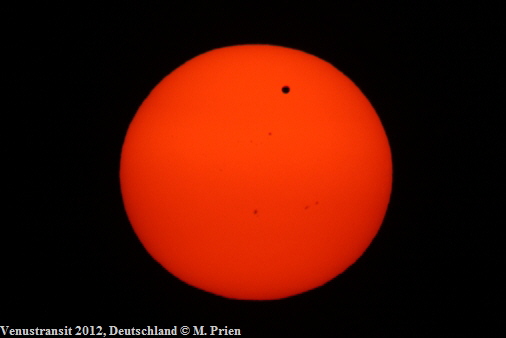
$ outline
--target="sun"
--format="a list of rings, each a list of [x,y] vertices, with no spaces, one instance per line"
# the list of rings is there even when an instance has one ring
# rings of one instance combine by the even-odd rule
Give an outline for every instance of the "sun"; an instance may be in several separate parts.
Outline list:
[[[136,234],[150,255],[174,276],[190,285],[217,295],[233,299],[264,300],[285,298],[319,287],[343,272],[361,256],[379,230],[389,202],[392,183],[392,164],[389,143],[381,122],[370,102],[352,81],[328,62],[302,51],[273,45],[238,45],[214,49],[189,60],[164,78],[152,91],[139,108],[128,129],[121,154],[120,179],[125,209]]]

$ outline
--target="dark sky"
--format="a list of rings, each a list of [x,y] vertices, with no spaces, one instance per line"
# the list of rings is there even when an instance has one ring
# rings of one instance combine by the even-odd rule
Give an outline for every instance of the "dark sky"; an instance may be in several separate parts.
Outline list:
[[[244,336],[290,335],[321,336],[407,336],[460,333],[472,330],[483,333],[498,324],[496,284],[500,220],[499,216],[498,160],[504,152],[498,148],[499,118],[505,111],[496,98],[505,93],[500,62],[504,53],[504,27],[496,8],[478,3],[453,7],[395,6],[361,4],[323,8],[283,5],[279,9],[255,6],[234,8],[211,5],[183,9],[154,3],[112,7],[45,6],[7,9],[6,17],[12,18],[4,43],[9,62],[4,62],[8,86],[4,117],[7,199],[2,236],[2,292],[0,325],[24,328],[88,325],[107,327],[209,325],[241,329]],[[245,43],[264,43],[296,48],[315,55],[333,64],[356,83],[375,107],[391,143],[394,168],[393,194],[382,228],[364,255],[347,271],[321,288],[280,301],[252,302],[229,300],[192,288],[173,277],[149,256],[134,234],[122,205],[118,173],[122,142],[130,122],[145,97],[160,80],[188,59],[214,48]]]

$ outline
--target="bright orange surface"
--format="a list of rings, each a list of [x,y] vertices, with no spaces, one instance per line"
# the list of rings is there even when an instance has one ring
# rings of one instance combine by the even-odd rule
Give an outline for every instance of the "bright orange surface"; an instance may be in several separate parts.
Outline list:
[[[141,106],[130,125],[122,150],[120,177],[125,207],[134,230],[149,253],[172,274],[190,285],[225,297],[239,299],[279,299],[300,293],[322,285],[341,273],[359,258],[375,236],[383,220],[391,192],[392,172],[390,148],[382,125],[372,106],[358,88],[345,76],[330,64],[312,55],[293,49],[268,45],[241,45],[216,49],[193,58],[168,75],[154,89]],[[281,91],[284,86],[290,87],[288,94]]]

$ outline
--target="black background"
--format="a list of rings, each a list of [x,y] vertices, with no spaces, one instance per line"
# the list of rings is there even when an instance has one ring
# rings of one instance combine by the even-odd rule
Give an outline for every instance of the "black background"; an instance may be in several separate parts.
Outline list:
[[[499,120],[505,109],[495,99],[504,93],[500,68],[500,55],[504,50],[503,26],[497,8],[482,4],[434,7],[357,4],[347,8],[338,4],[332,7],[296,6],[288,2],[278,8],[248,5],[235,8],[223,5],[191,5],[184,9],[165,3],[97,7],[76,5],[9,8],[5,14],[12,22],[5,31],[8,61],[4,63],[8,95],[4,109],[5,193],[2,245],[2,287],[0,324],[18,328],[59,328],[64,326],[90,325],[107,327],[209,325],[241,329],[244,336],[265,336],[284,333],[294,336],[423,336],[428,334],[455,335],[472,330],[489,333],[498,325],[496,271],[500,268],[497,230],[504,226],[496,211],[502,203],[495,161],[504,153],[498,148]],[[297,48],[327,60],[351,78],[371,101],[381,119],[391,144],[394,167],[393,195],[383,226],[366,253],[347,272],[320,288],[285,300],[258,302],[229,300],[192,288],[174,278],[150,257],[132,231],[122,204],[118,178],[121,147],[127,128],[139,105],[160,80],[188,59],[214,48],[245,43],[262,43]]]

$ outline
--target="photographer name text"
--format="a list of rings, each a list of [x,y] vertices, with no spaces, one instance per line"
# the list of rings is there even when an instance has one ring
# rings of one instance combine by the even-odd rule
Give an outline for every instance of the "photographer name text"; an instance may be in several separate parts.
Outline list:
[[[133,327],[128,328],[115,326],[109,326],[105,327],[99,326],[66,326],[62,328],[20,328],[8,326],[0,326],[0,333],[4,336],[29,336],[33,335],[40,336],[53,336],[57,335],[64,336],[77,336],[81,335],[98,336],[106,337],[107,336],[128,336],[147,335],[154,336],[158,335],[163,336],[174,336],[181,335],[204,336],[208,335],[212,336],[219,335],[223,336],[228,335],[241,335],[241,329],[215,326],[173,326],[169,328],[164,328],[157,326]]]

